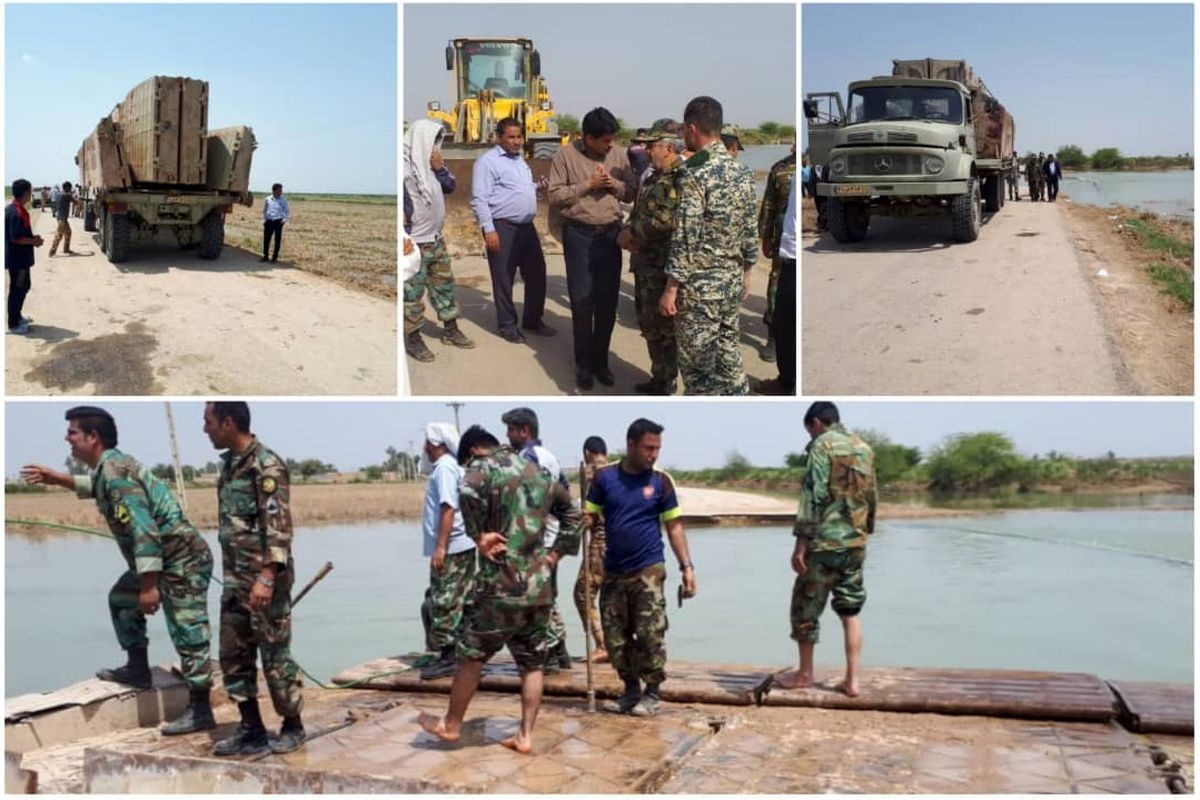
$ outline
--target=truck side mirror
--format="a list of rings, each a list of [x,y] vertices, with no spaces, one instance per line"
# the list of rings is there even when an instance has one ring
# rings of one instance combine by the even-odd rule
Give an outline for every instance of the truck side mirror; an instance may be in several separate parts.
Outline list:
[[[804,113],[807,119],[815,119],[818,115],[818,105],[816,100],[804,100],[803,105]]]
[[[534,50],[531,55],[531,71],[534,76],[541,75],[540,64],[540,53],[536,50]]]
[[[446,70],[453,70],[454,66],[454,46],[448,45],[445,50]]]

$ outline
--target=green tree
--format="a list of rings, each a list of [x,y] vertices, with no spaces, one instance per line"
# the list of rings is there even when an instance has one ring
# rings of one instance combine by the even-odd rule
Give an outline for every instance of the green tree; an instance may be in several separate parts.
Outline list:
[[[563,113],[554,116],[560,133],[565,133],[573,135],[581,131],[581,124],[579,119],[572,115]]]
[[[1057,159],[1064,168],[1081,168],[1087,165],[1087,156],[1079,146],[1071,144],[1061,145],[1056,154]]]
[[[765,121],[758,126],[758,131],[764,138],[773,139],[779,137],[780,124],[773,121]]]
[[[1119,169],[1124,163],[1125,159],[1122,157],[1118,148],[1102,148],[1095,151],[1091,157],[1091,166],[1095,169]]]
[[[1022,481],[1028,473],[1026,461],[1016,452],[1010,438],[995,431],[970,434],[960,434],[949,437],[930,453],[925,465],[931,489],[935,491],[968,491],[994,489]]]
[[[173,465],[163,464],[156,464],[150,470],[152,475],[162,480],[174,482],[175,478],[175,470]]]
[[[806,467],[807,461],[807,453],[788,453],[785,457],[785,464],[788,468],[795,469],[802,469]]]
[[[722,468],[720,476],[724,479],[735,479],[743,477],[754,468],[745,457],[737,451],[733,451],[727,455],[725,463]]]
[[[380,481],[383,477],[383,469],[378,465],[372,465],[365,468],[364,472],[365,476],[368,481]]]
[[[921,461],[920,449],[893,443],[884,433],[870,429],[855,431],[857,435],[870,445],[873,451],[877,485],[883,486],[901,479]]]
[[[796,136],[796,128],[792,125],[781,125],[778,129],[777,134],[780,139],[790,140],[794,140]]]

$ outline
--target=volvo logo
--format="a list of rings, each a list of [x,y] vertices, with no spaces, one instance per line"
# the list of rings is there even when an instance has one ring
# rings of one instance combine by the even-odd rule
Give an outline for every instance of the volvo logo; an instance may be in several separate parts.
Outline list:
[[[879,156],[875,161],[875,168],[877,172],[888,172],[892,167],[892,161],[890,157],[884,156]]]

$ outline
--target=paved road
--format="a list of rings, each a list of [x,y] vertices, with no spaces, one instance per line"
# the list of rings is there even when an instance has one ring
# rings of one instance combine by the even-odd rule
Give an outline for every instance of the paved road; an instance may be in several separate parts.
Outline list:
[[[802,393],[809,395],[1114,395],[1134,392],[1102,319],[1088,274],[1071,243],[1057,204],[1009,201],[998,214],[987,215],[978,241],[968,244],[950,243],[949,221],[876,218],[865,241],[843,246],[827,234],[806,233],[803,240]]]
[[[9,395],[190,395],[194,394],[319,395],[396,395],[396,303],[365,295],[284,265],[261,264],[252,254],[228,247],[217,261],[203,261],[194,252],[159,243],[133,248],[127,263],[110,265],[91,234],[84,233],[81,220],[72,220],[74,256],[47,257],[55,223],[48,213],[32,212],[34,228],[47,242],[38,252],[24,314],[35,319],[29,336],[6,336],[6,388]]]

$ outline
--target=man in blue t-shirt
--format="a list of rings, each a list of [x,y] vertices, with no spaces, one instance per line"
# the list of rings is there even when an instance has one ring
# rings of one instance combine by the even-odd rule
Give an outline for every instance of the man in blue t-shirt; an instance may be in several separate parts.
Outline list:
[[[662,426],[642,417],[631,424],[627,433],[627,453],[620,461],[597,470],[586,499],[585,524],[593,525],[598,514],[603,512],[607,536],[600,610],[604,636],[610,659],[626,686],[618,701],[605,704],[605,710],[647,717],[656,715],[661,701],[660,687],[665,677],[666,656],[665,635],[668,626],[664,593],[665,559],[660,523],[665,524],[671,547],[679,562],[685,597],[696,596],[696,582],[674,484],[668,474],[654,468],[661,446]]]

